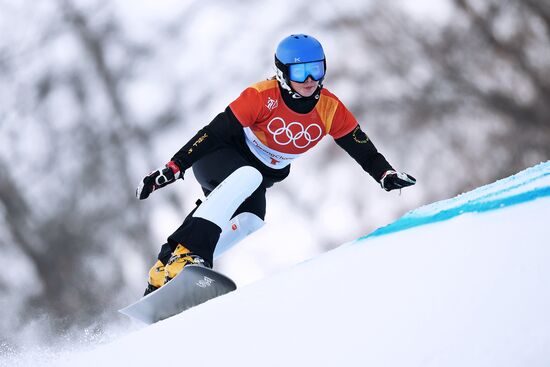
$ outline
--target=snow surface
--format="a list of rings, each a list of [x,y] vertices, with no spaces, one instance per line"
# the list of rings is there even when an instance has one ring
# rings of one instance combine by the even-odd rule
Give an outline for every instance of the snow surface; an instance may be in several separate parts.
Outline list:
[[[85,351],[37,353],[5,357],[1,362],[7,365],[104,366],[149,366],[162,364],[202,366],[550,366],[550,361],[550,161],[452,199],[423,207],[409,213],[396,222],[354,242],[343,245],[337,249],[151,326],[129,331],[109,344],[91,346]]]

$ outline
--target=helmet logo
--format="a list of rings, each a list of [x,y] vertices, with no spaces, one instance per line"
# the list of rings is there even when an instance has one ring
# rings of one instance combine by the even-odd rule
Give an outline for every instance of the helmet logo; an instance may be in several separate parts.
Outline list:
[[[301,149],[305,148],[314,142],[320,139],[323,133],[321,127],[317,124],[311,124],[306,128],[299,122],[291,122],[288,126],[283,119],[279,117],[274,117],[269,123],[267,127],[268,131],[272,134],[274,141],[280,145],[287,145],[291,143],[297,148]]]
[[[295,57],[294,60],[295,63],[300,63],[301,62],[300,57]]]

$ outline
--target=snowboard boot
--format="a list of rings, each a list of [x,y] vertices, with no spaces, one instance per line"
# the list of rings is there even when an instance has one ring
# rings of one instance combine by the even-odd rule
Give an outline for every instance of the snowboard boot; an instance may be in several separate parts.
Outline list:
[[[187,248],[180,244],[178,244],[171,257],[167,263],[165,267],[164,275],[165,277],[165,283],[171,280],[181,272],[185,266],[192,264],[201,266],[210,267],[200,256],[192,254]]]
[[[144,293],[144,296],[156,290],[161,287],[165,284],[165,265],[159,260],[158,260],[149,271],[149,275],[148,284],[146,289]]]

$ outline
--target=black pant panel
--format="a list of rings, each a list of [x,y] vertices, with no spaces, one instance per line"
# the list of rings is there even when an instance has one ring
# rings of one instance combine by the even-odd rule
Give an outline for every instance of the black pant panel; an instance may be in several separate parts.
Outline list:
[[[232,149],[225,148],[216,151],[202,158],[192,166],[195,177],[204,190],[211,191],[221,183],[222,181],[239,168],[245,166],[250,166],[247,160],[234,150]]]
[[[237,209],[232,218],[239,214],[246,212],[254,214],[263,220],[265,220],[266,208],[266,188],[261,184]]]
[[[215,248],[221,233],[221,228],[212,222],[202,218],[189,215],[182,224],[168,239],[168,243],[172,251],[180,244],[187,248],[193,253],[200,256],[207,262],[209,266],[213,266],[213,256]]]
[[[193,164],[192,168],[196,178],[202,187],[210,191],[237,169],[244,166],[251,166],[257,169],[261,173],[263,178],[262,185],[266,188],[273,186],[273,184],[284,180],[290,174],[290,165],[278,170],[266,166],[253,156],[249,149],[245,152],[236,148],[229,148],[225,147],[215,151],[202,158]]]
[[[163,265],[166,265],[172,254],[173,250],[169,244],[170,243],[166,243],[162,245],[160,251],[158,255],[158,260],[160,260],[161,261]]]

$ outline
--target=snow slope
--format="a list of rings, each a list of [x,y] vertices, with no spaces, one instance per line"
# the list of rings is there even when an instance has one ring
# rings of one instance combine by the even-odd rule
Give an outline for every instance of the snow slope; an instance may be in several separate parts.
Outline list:
[[[550,366],[550,161],[449,200],[435,203],[410,212],[396,222],[356,241],[289,269],[164,321],[128,334],[111,343],[86,352],[58,355],[50,364],[64,366],[150,366],[172,361],[169,365],[217,366]]]

